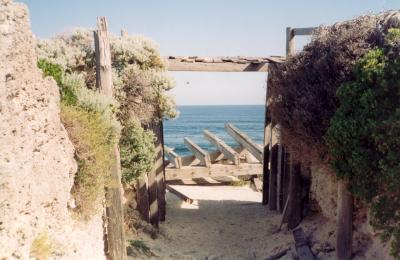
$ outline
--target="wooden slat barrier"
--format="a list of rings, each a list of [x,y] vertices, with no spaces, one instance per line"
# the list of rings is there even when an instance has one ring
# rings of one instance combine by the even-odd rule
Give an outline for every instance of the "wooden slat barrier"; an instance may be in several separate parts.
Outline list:
[[[182,167],[181,169],[169,168],[166,169],[166,181],[175,180],[180,180],[200,178],[210,177],[229,176],[258,175],[262,173],[262,164],[250,164],[232,165],[216,164],[212,164],[210,168],[200,166],[196,166]]]
[[[211,162],[210,155],[199,146],[192,141],[188,138],[184,138],[184,142],[187,148],[193,153],[196,158],[200,160],[200,161],[204,166],[209,167],[211,166]]]
[[[263,160],[263,151],[262,147],[245,134],[241,132],[238,128],[237,128],[232,124],[228,123],[224,125],[229,135],[237,142],[251,153],[258,161],[262,162]]]
[[[179,168],[178,169],[182,167],[182,160],[180,156],[174,152],[171,148],[164,146],[164,149],[167,157],[169,161],[169,162],[173,164],[175,168]]]
[[[206,139],[211,143],[216,146],[219,151],[224,154],[226,158],[233,162],[233,164],[238,165],[240,164],[240,157],[238,153],[232,148],[229,146],[222,140],[212,133],[207,130],[204,130],[203,132]]]

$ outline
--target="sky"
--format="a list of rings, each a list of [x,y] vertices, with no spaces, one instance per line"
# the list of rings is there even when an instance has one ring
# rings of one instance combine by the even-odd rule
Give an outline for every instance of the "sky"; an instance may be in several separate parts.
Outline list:
[[[49,38],[54,35],[80,27],[95,28],[97,16],[107,16],[110,31],[117,34],[124,28],[131,34],[140,34],[153,39],[158,43],[162,55],[191,56],[252,56],[285,55],[285,27],[306,27],[331,24],[365,14],[400,8],[400,0],[232,0],[40,0],[19,0],[29,6],[33,33],[41,38]],[[264,104],[266,73],[215,73],[193,72],[170,72],[177,84],[175,89],[171,92],[175,97],[178,105],[241,104]],[[308,38],[296,40],[296,47],[300,50]]]

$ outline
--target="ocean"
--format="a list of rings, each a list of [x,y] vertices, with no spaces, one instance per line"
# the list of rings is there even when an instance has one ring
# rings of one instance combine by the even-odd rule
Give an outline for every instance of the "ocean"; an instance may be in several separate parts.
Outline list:
[[[184,137],[187,137],[207,151],[217,150],[211,143],[204,138],[203,132],[204,128],[217,135],[228,144],[234,146],[239,145],[229,136],[224,127],[225,123],[231,123],[252,138],[256,143],[263,144],[264,114],[264,105],[222,105],[220,106],[177,106],[180,113],[178,119],[168,120],[164,120],[164,142],[166,146],[173,148],[176,153],[181,156],[191,155],[191,152],[184,146]]]

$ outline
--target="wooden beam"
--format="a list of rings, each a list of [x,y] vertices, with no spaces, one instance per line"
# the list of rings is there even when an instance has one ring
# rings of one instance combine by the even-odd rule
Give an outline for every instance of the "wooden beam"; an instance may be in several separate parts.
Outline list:
[[[263,150],[261,146],[255,142],[248,136],[242,132],[236,127],[232,124],[228,123],[224,125],[229,135],[237,142],[251,153],[259,162],[263,162]]]
[[[138,178],[137,181],[136,189],[137,201],[137,209],[139,212],[143,220],[147,222],[150,222],[149,207],[148,186],[148,182],[146,173],[144,175]]]
[[[283,153],[284,149],[282,143],[282,132],[279,125],[277,125],[276,132],[277,132],[278,146],[277,165],[277,197],[276,195],[277,203],[277,211],[281,213],[283,209],[282,204],[282,197],[281,197],[283,182]]]
[[[223,154],[218,150],[214,150],[216,151],[210,151],[208,154],[210,158],[212,164],[220,161],[224,159],[224,154]],[[194,164],[199,163],[199,160],[193,155],[188,155],[190,156],[185,156],[181,157],[182,162],[182,166],[190,166]],[[239,146],[235,147],[232,147],[239,155],[243,149],[243,147]]]
[[[303,201],[301,178],[301,168],[300,163],[292,163],[290,171],[289,196],[287,210],[287,220],[289,229],[293,229],[297,227],[300,223],[302,219]]]
[[[184,142],[186,146],[194,155],[197,159],[199,159],[202,164],[207,167],[210,167],[211,163],[210,155],[199,146],[192,141],[188,138],[184,137]]]
[[[270,157],[269,161],[270,161],[269,182],[269,186],[268,190],[269,192],[268,196],[269,200],[268,201],[268,206],[270,210],[276,210],[277,205],[277,170],[278,158],[277,160],[278,154],[278,146],[276,145],[270,149]]]
[[[286,30],[286,55],[289,56],[294,55],[295,51],[295,37],[293,29],[291,27],[287,27]]]
[[[341,259],[346,260],[351,259],[352,251],[353,222],[353,198],[352,194],[348,191],[348,180],[344,179],[345,180],[339,180],[338,182],[337,219],[337,234],[336,241],[337,259]]]
[[[268,64],[267,62],[251,63],[242,63],[224,62],[206,63],[208,62],[182,61],[179,59],[168,59],[168,71],[193,71],[216,72],[267,72]]]
[[[166,181],[175,180],[180,180],[202,178],[208,177],[229,176],[241,176],[245,175],[249,176],[258,175],[262,173],[262,164],[242,164],[237,166],[233,165],[213,164],[212,163],[211,167],[191,166],[183,167],[180,169],[170,168],[166,167]]]
[[[105,186],[106,210],[106,220],[107,234],[105,239],[107,246],[107,258],[114,259],[127,259],[126,248],[126,240],[123,226],[124,220],[124,214],[122,198],[123,190],[121,180],[121,175],[120,152],[117,143],[114,148],[115,163],[113,165],[110,172],[110,182],[116,185]],[[112,79],[111,56],[110,43],[108,35],[107,21],[105,17],[98,17],[97,20],[98,30],[94,31],[94,36],[96,59],[96,86],[102,94],[109,97],[113,97],[113,84]]]
[[[183,200],[187,203],[191,204],[195,201],[193,199],[184,194],[173,187],[167,184],[166,187],[166,189],[178,197]]]
[[[238,165],[240,164],[240,159],[239,155],[234,149],[229,146],[222,140],[214,134],[208,131],[209,130],[204,130],[203,132],[206,139],[211,143],[216,146],[219,151],[224,154],[226,158],[233,162],[233,164]]]
[[[182,167],[182,161],[181,157],[170,148],[166,146],[164,146],[164,149],[167,157],[170,163],[171,163],[175,166],[174,167],[178,169]]]
[[[293,31],[294,36],[303,36],[312,35],[316,28],[317,30],[317,27],[309,27],[307,28],[294,28],[292,29]]]

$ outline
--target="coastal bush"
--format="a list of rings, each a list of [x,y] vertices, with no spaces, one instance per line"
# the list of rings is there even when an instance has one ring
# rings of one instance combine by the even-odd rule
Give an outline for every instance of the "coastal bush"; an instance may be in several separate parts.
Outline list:
[[[62,121],[75,148],[75,156],[78,163],[78,169],[76,174],[72,193],[76,201],[77,210],[83,217],[87,218],[98,210],[97,205],[101,204],[101,201],[104,197],[104,188],[107,184],[111,167],[115,163],[114,152],[115,143],[118,143],[120,131],[120,123],[114,118],[113,110],[117,106],[116,101],[86,87],[83,75],[76,73],[66,73],[60,65],[54,64],[47,60],[40,59],[37,66],[43,70],[43,75],[53,77],[59,86],[61,98],[61,107],[60,116]]]
[[[77,210],[83,217],[87,217],[98,210],[98,206],[104,197],[104,187],[108,184],[111,168],[115,163],[114,148],[117,141],[117,137],[113,125],[109,122],[105,121],[103,115],[96,111],[88,111],[83,108],[76,106],[69,106],[63,103],[61,105],[61,119],[75,148],[75,156],[78,163],[78,170],[75,176],[75,180],[72,192],[73,196],[76,200]]]
[[[147,131],[142,128],[137,122],[130,122],[122,129],[121,138],[119,143],[120,145],[121,165],[122,169],[122,179],[125,184],[131,184],[133,180],[134,180],[141,175],[146,173],[152,170],[154,160],[155,156],[154,139],[154,135],[151,131]]]
[[[336,91],[340,104],[333,117],[325,138],[332,158],[332,165],[339,177],[347,177],[350,181],[350,191],[357,197],[365,201],[371,205],[372,224],[376,229],[384,231],[381,236],[385,239],[392,239],[392,247],[391,254],[400,260],[400,137],[400,29],[390,29],[386,37],[382,48],[376,48],[370,51],[356,63],[353,72],[354,80],[345,83]]]
[[[86,200],[88,204],[94,205],[102,184],[109,165],[99,161],[111,155],[110,150],[113,142],[119,143],[121,160],[123,182],[130,185],[134,183],[135,178],[151,170],[155,156],[154,151],[154,137],[150,131],[145,131],[141,125],[149,125],[163,118],[174,118],[177,114],[174,101],[167,93],[175,84],[167,74],[165,62],[161,56],[155,43],[141,36],[126,36],[118,38],[110,35],[111,54],[114,92],[113,98],[103,96],[96,91],[96,74],[95,53],[93,41],[93,32],[85,29],[80,29],[74,32],[62,34],[48,40],[39,40],[37,46],[38,56],[42,64],[41,68],[47,71],[46,75],[55,77],[60,89],[62,104],[61,114],[69,134],[75,145],[79,166],[74,191],[78,198],[77,204],[79,208],[83,208]],[[101,133],[97,126],[101,126],[108,131]],[[91,168],[96,169],[100,176],[95,175]],[[85,136],[92,132],[93,136]],[[94,148],[95,142],[99,146]]]
[[[268,79],[268,91],[271,101],[269,108],[274,123],[279,123],[283,130],[283,142],[295,158],[305,163],[324,159],[327,151],[323,138],[329,126],[330,121],[336,110],[339,103],[336,94],[337,89],[345,82],[352,79],[352,69],[357,59],[380,43],[381,37],[376,29],[379,17],[371,15],[358,18],[354,20],[338,23],[328,27],[321,27],[316,30],[310,43],[304,47],[303,51],[287,59],[285,63],[271,66]]]

